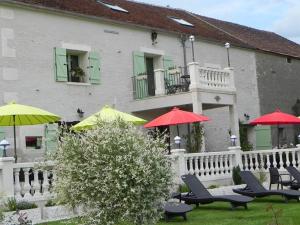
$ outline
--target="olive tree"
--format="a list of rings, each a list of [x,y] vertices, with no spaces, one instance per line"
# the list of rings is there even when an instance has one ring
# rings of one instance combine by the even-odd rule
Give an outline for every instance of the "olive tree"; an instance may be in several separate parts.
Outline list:
[[[54,170],[56,174],[55,188],[54,189],[57,194],[58,200],[65,203],[71,207],[82,206],[87,210],[82,219],[82,224],[97,224],[108,225],[121,223],[125,221],[131,224],[155,224],[161,216],[162,208],[163,203],[168,196],[172,187],[172,179],[173,177],[169,159],[165,154],[166,145],[163,138],[158,137],[154,139],[141,131],[132,125],[121,120],[117,120],[113,122],[98,121],[97,125],[92,129],[82,133],[66,133],[61,137],[57,152],[53,156],[56,163]]]

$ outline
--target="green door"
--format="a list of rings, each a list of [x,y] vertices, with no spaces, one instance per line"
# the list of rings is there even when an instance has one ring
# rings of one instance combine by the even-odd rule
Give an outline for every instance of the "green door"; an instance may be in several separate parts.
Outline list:
[[[261,150],[272,149],[271,132],[271,126],[258,126],[255,128],[256,138],[256,148],[257,150]]]

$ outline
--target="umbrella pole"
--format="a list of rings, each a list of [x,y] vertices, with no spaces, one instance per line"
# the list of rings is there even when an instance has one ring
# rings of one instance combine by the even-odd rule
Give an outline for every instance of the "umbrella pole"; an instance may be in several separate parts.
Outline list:
[[[279,124],[277,124],[277,146],[279,150]]]
[[[176,127],[177,125],[177,134],[179,137],[179,127],[177,123]],[[180,142],[178,146],[180,149]]]
[[[14,137],[14,150],[15,164],[17,161],[17,157],[16,142],[16,132],[15,119],[15,115],[13,115],[13,123]]]

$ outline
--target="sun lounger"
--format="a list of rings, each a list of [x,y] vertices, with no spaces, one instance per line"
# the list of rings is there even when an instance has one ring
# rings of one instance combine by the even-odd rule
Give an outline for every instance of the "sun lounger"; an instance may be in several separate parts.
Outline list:
[[[300,187],[300,173],[296,168],[292,166],[288,166],[287,168],[286,166],[286,169],[289,173],[294,179],[292,180],[290,185],[291,189],[296,190],[298,190]]]
[[[230,202],[230,203],[233,209],[234,208],[241,206],[245,207],[246,210],[247,208],[247,203],[253,200],[253,198],[239,195],[226,195],[212,196],[203,185],[196,176],[192,175],[184,175],[183,174],[182,179],[186,185],[187,185],[191,192],[187,194],[182,195],[181,193],[180,198],[180,200],[182,200],[187,204],[196,204],[197,206],[200,204],[207,204],[218,201],[225,202]]]
[[[300,192],[293,190],[268,190],[263,187],[259,182],[257,178],[249,171],[242,171],[241,170],[240,175],[242,179],[246,184],[247,185],[245,188],[241,189],[233,189],[234,192],[240,194],[247,196],[254,197],[263,197],[275,195],[279,195],[285,198],[286,202],[291,199],[295,199],[299,201]]]

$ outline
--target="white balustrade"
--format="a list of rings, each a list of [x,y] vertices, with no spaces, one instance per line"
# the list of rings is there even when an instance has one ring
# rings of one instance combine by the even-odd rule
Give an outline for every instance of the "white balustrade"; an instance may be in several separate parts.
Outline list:
[[[223,152],[216,152],[196,153],[184,154],[184,161],[188,166],[188,173],[197,175],[200,179],[204,178],[206,179],[215,177],[230,176],[231,176],[232,169],[234,166],[233,164],[234,160],[233,160],[235,155],[234,151],[225,151]]]
[[[229,89],[234,88],[234,84],[232,83],[233,79],[232,77],[233,75],[232,71],[224,70],[207,68],[203,67],[199,67],[198,73],[200,85],[201,87],[213,89]]]
[[[22,198],[30,199],[31,198],[41,198],[44,194],[44,196],[49,195],[49,175],[53,173],[51,173],[45,169],[41,168],[38,168],[38,165],[34,163],[16,163],[18,164],[14,164],[13,168],[14,172],[14,193],[15,197],[19,199]],[[51,185],[53,185],[53,177],[51,180]],[[51,166],[51,162],[49,165]]]
[[[299,155],[300,151],[300,149],[298,148],[291,148],[289,149],[280,149],[264,150],[260,150],[245,152],[242,153],[242,163],[243,161],[242,169],[254,171],[261,170],[267,171],[270,167],[276,167],[279,169],[284,169],[284,167],[288,166],[292,166],[299,167],[300,161]]]

